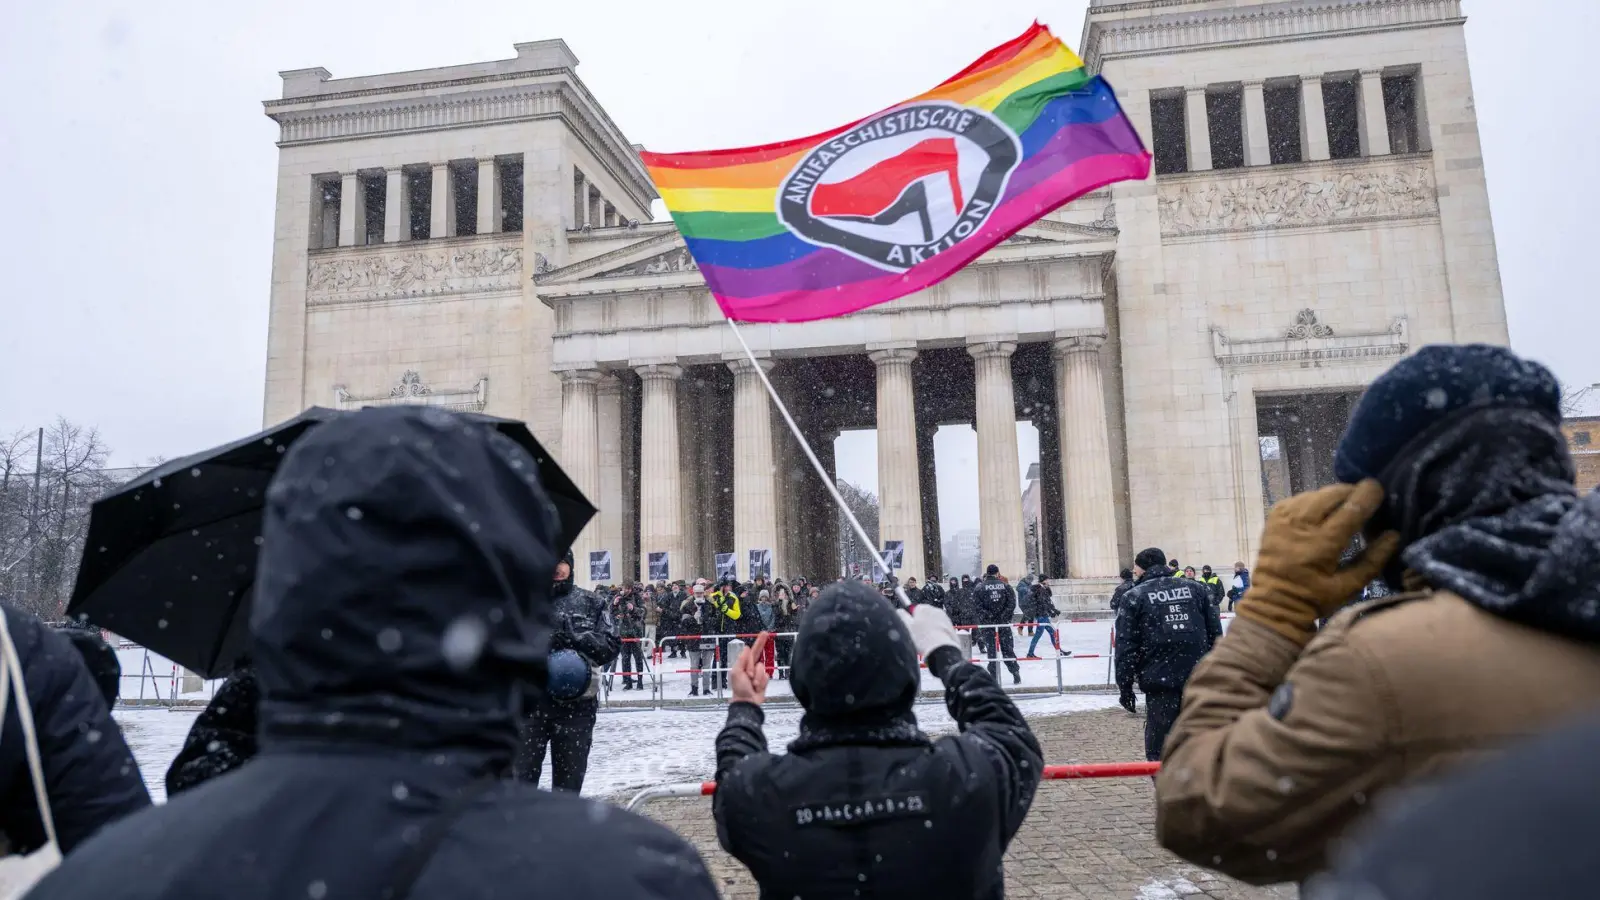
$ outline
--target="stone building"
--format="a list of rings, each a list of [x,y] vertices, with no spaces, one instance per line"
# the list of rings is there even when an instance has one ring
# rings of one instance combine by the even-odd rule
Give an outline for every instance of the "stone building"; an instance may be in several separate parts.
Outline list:
[[[1088,66],[1105,74],[1157,159],[1152,178],[1095,192],[1037,222],[940,286],[834,321],[743,328],[746,338],[826,466],[840,429],[877,428],[881,538],[904,541],[907,575],[942,571],[931,436],[940,424],[971,423],[978,433],[982,558],[1022,574],[1027,556],[1015,423],[1029,419],[1040,431],[1041,568],[1090,603],[1137,548],[1154,544],[1183,559],[1222,565],[1251,556],[1268,504],[1329,480],[1331,449],[1355,395],[1400,356],[1428,341],[1508,341],[1458,0],[1093,0],[1078,47]],[[266,407],[269,422],[312,404],[435,403],[527,419],[602,510],[576,551],[609,550],[626,575],[641,571],[648,554],[667,552],[673,578],[712,573],[713,553],[734,551],[742,575],[752,550],[771,552],[775,573],[823,575],[836,568],[837,524],[824,490],[773,409],[671,223],[648,221],[653,191],[634,149],[575,74],[577,60],[561,40],[518,45],[511,60],[335,81],[324,69],[285,72],[283,97],[265,105],[282,130]]]

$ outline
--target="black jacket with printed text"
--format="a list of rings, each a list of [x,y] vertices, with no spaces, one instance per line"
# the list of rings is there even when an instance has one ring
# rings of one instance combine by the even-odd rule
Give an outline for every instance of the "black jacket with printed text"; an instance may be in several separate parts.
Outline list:
[[[847,583],[828,588],[803,618],[794,653],[792,675],[795,692],[806,710],[798,737],[783,756],[768,752],[760,706],[734,702],[716,745],[718,764],[714,810],[721,846],[747,866],[759,884],[762,898],[1000,898],[1004,895],[1002,856],[1027,814],[1042,771],[1041,748],[1020,712],[985,670],[964,661],[955,647],[940,648],[929,655],[929,667],[945,682],[945,702],[961,733],[931,740],[919,730],[911,707],[920,682],[916,654],[892,605],[863,583]]]
[[[1137,683],[1144,692],[1181,691],[1196,663],[1209,651],[1222,632],[1218,608],[1211,602],[1209,589],[1201,582],[1172,576],[1164,566],[1148,570],[1124,596],[1117,614],[1115,659],[1117,684],[1125,690]]]

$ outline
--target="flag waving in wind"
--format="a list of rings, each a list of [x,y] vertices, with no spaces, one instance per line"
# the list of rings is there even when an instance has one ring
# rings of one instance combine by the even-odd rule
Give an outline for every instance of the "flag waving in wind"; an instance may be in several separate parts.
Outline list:
[[[1110,183],[1149,176],[1150,156],[1103,78],[1089,75],[1078,56],[1037,22],[1019,37],[991,50],[962,72],[922,95],[821,135],[750,148],[669,154],[643,152],[643,160],[714,296],[729,319],[753,322],[805,321],[838,316],[909,294],[941,281],[1028,224],[1084,194]]]

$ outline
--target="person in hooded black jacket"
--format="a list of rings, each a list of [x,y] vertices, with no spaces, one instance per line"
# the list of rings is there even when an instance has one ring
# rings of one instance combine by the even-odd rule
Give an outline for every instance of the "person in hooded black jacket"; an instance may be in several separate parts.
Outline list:
[[[1119,612],[1122,604],[1128,592],[1132,590],[1135,585],[1132,569],[1124,568],[1120,573],[1121,580],[1112,593],[1109,604],[1110,609],[1114,615]]]
[[[260,754],[250,763],[107,828],[73,852],[31,892],[30,900],[198,898],[451,898],[547,897],[556,885],[566,898],[716,898],[715,888],[695,850],[665,828],[612,807],[509,779],[525,690],[542,690],[557,618],[548,594],[559,555],[555,514],[527,451],[485,425],[433,408],[390,407],[362,410],[319,425],[295,442],[268,490],[250,621],[253,659],[261,689]],[[593,862],[595,846],[612,850],[602,866]]]
[[[805,710],[798,737],[783,755],[770,754],[762,728],[765,679],[757,654],[744,654],[736,670],[727,722],[716,741],[718,785],[713,808],[720,844],[750,869],[765,900],[788,900],[793,897],[1002,898],[1002,856],[1027,815],[1043,766],[1040,746],[1019,711],[985,670],[966,661],[949,618],[926,604],[905,615],[864,583],[847,582],[829,587],[802,617],[791,678],[795,695]],[[945,685],[945,702],[961,733],[932,741],[918,729],[912,706],[920,685],[917,651]]]
[[[551,753],[553,789],[580,793],[584,782],[599,703],[594,695],[564,702],[536,692],[530,701],[524,724],[523,741],[516,762],[516,777],[536,784],[539,780],[547,746]],[[576,588],[573,582],[573,558],[570,548],[556,567],[552,591],[557,627],[552,640],[552,650],[574,649],[595,671],[610,666],[617,658],[622,647],[607,603],[590,591]]]
[[[34,617],[0,601],[22,668],[60,851],[70,853],[98,830],[151,804],[141,773],[90,672],[70,638]],[[14,696],[7,705],[0,740],[0,852],[26,855],[44,846],[46,838],[27,761],[23,731]]]
[[[922,602],[939,609],[945,609],[946,594],[937,577],[930,577],[922,590]]]
[[[1156,547],[1139,552],[1135,562],[1137,582],[1123,597],[1116,621],[1114,658],[1121,703],[1131,714],[1135,709],[1134,684],[1146,693],[1145,741],[1148,761],[1159,761],[1166,738],[1180,711],[1183,689],[1194,667],[1222,635],[1219,611],[1208,588],[1199,581],[1179,577],[1163,564],[1164,553]]]

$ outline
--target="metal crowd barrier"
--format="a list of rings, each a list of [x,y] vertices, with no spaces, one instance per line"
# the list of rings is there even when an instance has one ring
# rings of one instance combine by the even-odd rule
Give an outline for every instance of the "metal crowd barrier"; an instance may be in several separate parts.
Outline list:
[[[714,686],[698,695],[723,700],[726,692],[721,683],[730,667],[722,665],[722,649],[737,641],[743,652],[758,635],[753,632],[735,634],[671,635],[652,641],[647,638],[622,638],[622,642],[643,644],[641,655],[645,661],[644,671],[604,671],[600,694],[602,706],[610,705],[614,678],[625,677],[649,684],[649,700],[658,705],[666,700],[667,676],[688,676],[688,681],[676,683],[685,694],[673,700],[688,700],[688,688],[701,686],[702,676],[710,672]],[[969,648],[969,661],[978,664],[1015,662],[1019,665],[1051,664],[1055,669],[1055,693],[1066,693],[1067,686],[1062,665],[1077,660],[1106,658],[1108,662],[1106,682],[1074,684],[1073,687],[1108,687],[1111,683],[1109,660],[1114,650],[1114,630],[1106,653],[1080,654],[1076,653],[1031,659],[1024,656],[997,656],[992,660],[985,656],[973,655]],[[711,653],[715,664],[709,668],[663,668],[668,658],[664,653],[672,644],[696,646],[684,647],[687,653]],[[1015,639],[1028,639],[1020,630],[1036,624],[1027,620],[1006,625],[961,625],[957,629],[974,635],[972,646],[977,647],[976,632],[1010,628],[1019,632]],[[1058,619],[1053,625],[1098,623],[1105,620],[1089,618]],[[702,641],[716,641],[714,649],[698,650],[698,644]],[[795,638],[798,632],[773,632],[773,637]],[[790,666],[774,664],[775,672],[788,673]],[[1026,686],[1033,692],[1048,690],[1048,685]]]
[[[1160,762],[1121,762],[1045,766],[1042,775],[1043,780],[1070,780],[1127,777],[1152,777],[1159,771]],[[705,796],[715,794],[716,781],[705,781],[660,785],[643,789],[633,796],[626,805],[626,810],[633,811],[657,799]]]

